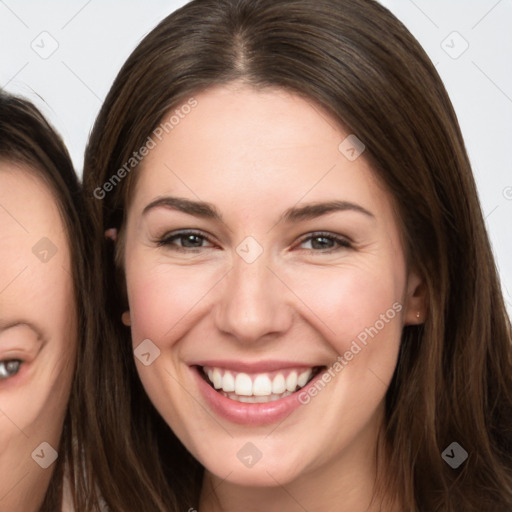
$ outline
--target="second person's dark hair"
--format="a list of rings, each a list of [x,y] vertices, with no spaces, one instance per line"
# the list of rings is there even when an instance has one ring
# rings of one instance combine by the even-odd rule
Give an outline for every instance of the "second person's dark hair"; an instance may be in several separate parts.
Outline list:
[[[84,238],[85,209],[81,188],[69,154],[61,138],[34,105],[29,101],[0,90],[0,160],[32,169],[46,184],[54,196],[66,229],[71,258],[73,286],[76,302],[78,325],[77,339],[79,352],[84,341],[87,324],[92,308],[90,288],[90,272],[86,270],[86,262],[87,253]],[[75,398],[79,384],[75,377],[73,383],[72,396],[66,417],[57,461],[41,512],[54,512],[61,509],[61,503],[65,471],[73,482],[77,471],[82,472],[81,451],[73,441],[77,434],[77,425],[80,421],[80,412]],[[76,362],[70,360],[70,364],[74,367]]]

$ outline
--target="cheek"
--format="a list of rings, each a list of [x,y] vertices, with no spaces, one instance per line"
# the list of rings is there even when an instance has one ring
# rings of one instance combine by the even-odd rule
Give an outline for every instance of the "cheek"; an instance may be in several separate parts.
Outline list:
[[[353,265],[338,268],[309,270],[297,279],[294,289],[299,297],[303,298],[307,308],[303,309],[303,313],[335,351],[339,355],[344,355],[348,350],[347,359],[358,359],[358,365],[362,365],[370,360],[395,364],[402,328],[402,298],[405,285],[405,274],[399,260],[397,264],[380,260],[378,267],[371,268],[367,265]]]
[[[351,268],[344,268],[340,269],[332,269],[322,274],[317,273],[302,279],[302,283],[296,286],[301,293],[301,297],[305,297],[305,302],[334,333],[349,332],[355,334],[371,324],[375,323],[394,303],[402,301],[403,285],[392,277],[389,273],[371,272],[367,269]]]
[[[7,418],[11,420],[16,429],[10,433],[18,435],[22,432],[34,438],[48,436],[54,439],[59,430],[58,425],[62,422],[69,398],[74,367],[74,345],[69,344],[67,338],[63,340],[50,340],[35,360],[26,368],[21,370],[20,374],[7,383],[0,392],[0,404],[1,410]],[[5,430],[0,430],[0,443],[4,442],[7,435]]]
[[[128,297],[130,312],[132,336],[134,345],[148,337],[158,345],[164,343],[168,345],[181,336],[189,329],[194,320],[204,309],[209,299],[210,292],[218,279],[218,272],[213,268],[205,266],[200,269],[189,266],[170,265],[152,257],[139,257],[134,252],[132,257],[127,257],[126,266],[126,274]]]
[[[58,448],[68,400],[73,370],[72,358],[68,360],[62,356],[63,352],[61,349],[58,353],[53,352],[49,358],[41,357],[35,366],[26,375],[26,382],[14,385],[0,392],[0,405],[2,412],[0,419],[0,474],[11,476],[16,483],[26,473],[36,468],[31,453],[43,442],[47,442],[58,452]],[[59,349],[63,347],[51,347]]]

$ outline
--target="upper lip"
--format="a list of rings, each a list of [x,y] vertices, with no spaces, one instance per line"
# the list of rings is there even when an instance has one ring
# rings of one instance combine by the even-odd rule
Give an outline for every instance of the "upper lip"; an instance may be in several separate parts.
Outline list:
[[[235,372],[256,373],[272,372],[273,371],[288,369],[311,368],[324,365],[320,364],[293,361],[271,360],[252,362],[247,362],[228,360],[202,360],[190,364],[190,366],[215,367],[233,371]]]

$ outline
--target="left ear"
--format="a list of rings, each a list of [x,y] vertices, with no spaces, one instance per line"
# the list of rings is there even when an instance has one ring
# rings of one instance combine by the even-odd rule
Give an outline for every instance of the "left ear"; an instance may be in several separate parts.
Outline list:
[[[428,295],[426,283],[417,271],[411,270],[408,275],[407,286],[406,307],[404,315],[404,321],[405,325],[419,325],[424,323],[428,312]]]
[[[124,325],[128,327],[131,326],[131,319],[130,312],[129,310],[122,313],[121,320]]]
[[[105,238],[109,239],[115,242],[116,242],[117,238],[117,229],[115,228],[112,228],[105,230],[104,234]]]

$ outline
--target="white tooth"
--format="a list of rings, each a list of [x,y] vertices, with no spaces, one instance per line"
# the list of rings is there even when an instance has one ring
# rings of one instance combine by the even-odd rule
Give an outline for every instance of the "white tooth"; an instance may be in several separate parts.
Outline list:
[[[248,374],[243,373],[239,373],[236,377],[235,382],[235,392],[237,395],[252,396],[252,381]]]
[[[275,394],[279,394],[283,393],[286,389],[286,384],[284,376],[281,374],[277,374],[274,378],[272,384],[272,393]]]
[[[209,379],[213,384],[213,369],[208,369],[207,374]]]
[[[245,403],[266,403],[281,399],[293,394],[288,391],[280,394],[272,394],[269,396],[239,396],[235,393],[226,393],[223,391],[219,392],[224,396],[234,401]]]
[[[271,394],[272,390],[272,384],[269,377],[266,375],[258,375],[255,379],[253,385],[253,390],[252,394],[256,396],[267,396]]]
[[[312,369],[308,369],[300,374],[298,378],[298,386],[301,387],[305,386],[307,382],[311,376],[312,372]]]
[[[258,403],[267,403],[271,401],[271,400],[270,396],[256,396],[254,398],[257,404]]]
[[[215,389],[220,389],[222,386],[222,375],[219,369],[215,368],[213,371],[212,379]]]
[[[286,387],[288,391],[293,392],[296,390],[297,384],[297,373],[296,371],[292,371],[288,376],[286,379]]]
[[[222,389],[226,392],[231,392],[235,391],[235,381],[233,375],[229,372],[225,371],[222,381]]]

